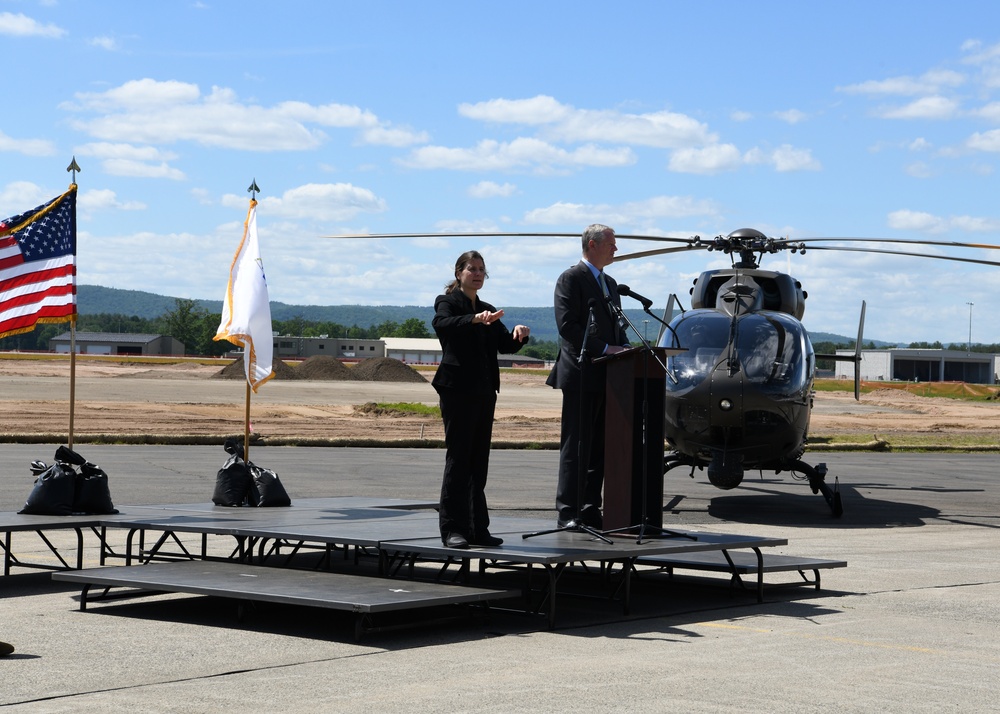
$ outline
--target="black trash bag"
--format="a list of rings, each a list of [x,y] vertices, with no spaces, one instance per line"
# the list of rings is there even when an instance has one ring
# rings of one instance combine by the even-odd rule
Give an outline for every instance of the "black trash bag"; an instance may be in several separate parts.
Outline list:
[[[55,457],[55,461],[66,463],[75,466],[81,466],[87,463],[85,458],[76,452],[65,446],[61,446],[56,450]]]
[[[291,505],[290,499],[276,472],[249,462],[249,471],[252,477],[248,505],[262,507],[286,507]]]
[[[80,471],[76,477],[76,488],[73,507],[73,513],[92,514],[115,514],[119,512],[113,505],[110,492],[107,473],[98,465],[85,461],[80,466]]]
[[[215,505],[230,507],[238,507],[243,505],[248,501],[253,481],[252,477],[242,457],[243,451],[242,447],[233,440],[227,440],[224,448],[231,455],[222,468],[218,471],[215,488],[212,500]]]
[[[41,462],[33,462],[32,471],[37,473],[33,489],[28,498],[23,509],[17,512],[21,514],[50,515],[71,515],[73,511],[77,473],[69,464],[58,461],[37,474],[38,466],[46,466]]]

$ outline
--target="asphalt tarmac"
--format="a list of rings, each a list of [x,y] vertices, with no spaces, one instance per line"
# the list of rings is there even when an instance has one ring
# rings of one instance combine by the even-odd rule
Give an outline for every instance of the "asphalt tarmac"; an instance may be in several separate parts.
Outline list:
[[[749,474],[741,487],[725,493],[676,469],[666,476],[664,525],[788,539],[780,553],[848,561],[848,567],[823,572],[823,587],[768,589],[764,604],[714,578],[637,583],[628,617],[616,602],[563,598],[556,627],[548,631],[542,618],[496,611],[489,620],[461,619],[445,624],[421,624],[398,631],[370,634],[357,643],[345,614],[299,608],[262,607],[240,623],[227,601],[176,595],[100,604],[80,613],[77,587],[53,582],[47,572],[21,570],[0,580],[0,639],[15,645],[15,653],[0,660],[0,707],[24,712],[523,712],[527,711],[858,712],[1000,711],[996,673],[1000,664],[999,489],[996,454],[808,454],[806,460],[826,462],[843,495],[845,515],[833,520],[822,498],[785,474]],[[292,499],[352,495],[436,500],[444,457],[442,450],[262,447],[252,449],[250,459],[279,473]],[[115,505],[210,502],[217,470],[227,457],[220,447],[80,445],[76,450],[108,471]],[[551,451],[493,451],[488,490],[493,515],[554,520],[553,504],[557,454]],[[0,511],[19,510],[32,487],[31,460],[50,460],[57,445],[0,445]]]

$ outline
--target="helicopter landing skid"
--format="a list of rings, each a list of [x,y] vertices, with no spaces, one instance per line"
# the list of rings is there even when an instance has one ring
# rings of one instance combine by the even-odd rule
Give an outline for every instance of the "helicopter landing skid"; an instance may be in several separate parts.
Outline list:
[[[826,482],[827,467],[825,463],[821,463],[814,467],[799,460],[789,463],[790,470],[799,471],[805,475],[814,494],[821,493],[829,506],[834,518],[839,518],[843,513],[842,499],[839,490],[839,483],[836,481],[833,489]]]

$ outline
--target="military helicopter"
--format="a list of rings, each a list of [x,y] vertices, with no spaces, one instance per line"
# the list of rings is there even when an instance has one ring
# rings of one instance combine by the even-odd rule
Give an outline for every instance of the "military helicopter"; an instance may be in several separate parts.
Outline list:
[[[691,308],[674,316],[676,297],[672,294],[661,319],[651,311],[652,301],[619,284],[619,293],[642,302],[644,311],[663,325],[656,346],[680,349],[666,358],[665,433],[664,473],[683,466],[706,471],[711,484],[723,490],[738,487],[747,470],[786,472],[807,482],[813,493],[822,494],[835,518],[843,514],[837,479],[832,487],[826,482],[827,468],[822,462],[814,466],[803,461],[813,404],[817,358],[855,362],[855,400],[860,398],[860,364],[866,305],[862,302],[854,355],[816,354],[802,320],[808,295],[798,280],[787,274],[759,268],[760,257],[784,251],[803,254],[808,250],[848,251],[932,258],[1000,266],[1000,262],[875,247],[849,247],[840,243],[927,245],[969,248],[1000,249],[997,245],[918,240],[859,238],[772,239],[756,229],[745,228],[709,239],[617,234],[618,239],[666,242],[678,245],[615,256],[617,262],[695,250],[723,253],[731,257],[732,267],[701,272],[690,290]],[[336,238],[506,237],[580,237],[565,233],[413,233],[330,236]]]

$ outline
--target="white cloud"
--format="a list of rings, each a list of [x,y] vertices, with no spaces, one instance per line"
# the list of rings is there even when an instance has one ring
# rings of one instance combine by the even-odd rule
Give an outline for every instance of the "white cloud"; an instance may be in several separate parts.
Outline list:
[[[109,51],[115,51],[120,48],[118,42],[115,38],[107,36],[100,36],[89,39],[88,43],[92,46],[97,47]]]
[[[326,135],[316,126],[359,130],[358,139],[364,143],[399,146],[427,141],[426,134],[408,129],[393,127],[370,112],[354,106],[337,104],[311,105],[301,102],[285,102],[269,107],[241,102],[231,89],[216,86],[205,96],[195,84],[176,81],[160,81],[147,78],[128,82],[104,92],[75,94],[75,101],[62,104],[61,108],[75,114],[72,125],[98,139],[153,145],[186,141],[205,146],[251,151],[306,150],[316,148],[326,140]],[[85,114],[98,114],[88,119]]]
[[[973,116],[977,116],[992,122],[1000,122],[1000,102],[991,102],[976,110],[970,112]]]
[[[883,108],[877,111],[878,116],[888,119],[927,119],[938,120],[954,118],[958,111],[958,103],[954,100],[940,96],[929,96],[914,101],[902,107],[888,108]]]
[[[837,87],[837,91],[853,94],[882,95],[908,95],[935,94],[944,88],[960,86],[966,82],[966,77],[961,73],[949,70],[932,70],[917,78],[909,76],[902,76],[879,80],[871,80],[852,85]]]
[[[932,144],[923,137],[919,137],[908,144],[907,148],[912,151],[926,151],[932,149]]]
[[[889,227],[894,229],[934,233],[940,233],[947,229],[947,222],[939,217],[929,213],[907,210],[898,210],[888,214],[887,221]]]
[[[494,233],[502,230],[495,222],[489,219],[471,220],[446,219],[435,222],[435,230],[445,233]]]
[[[44,25],[29,17],[22,14],[15,14],[3,11],[0,15],[0,35],[24,37],[40,37],[57,39],[66,35],[67,31],[53,24]]]
[[[595,142],[629,144],[667,148],[694,146],[717,141],[717,137],[710,133],[705,125],[683,114],[665,111],[638,114],[621,112],[616,110],[593,110],[579,109],[559,102],[552,97],[540,95],[530,99],[516,100],[496,99],[474,104],[459,105],[459,113],[469,118],[485,121],[539,126],[542,138],[555,142]]]
[[[789,145],[782,145],[773,151],[770,156],[770,162],[778,172],[798,171],[805,170],[816,171],[821,169],[820,164],[807,149],[798,149]]]
[[[15,139],[6,135],[4,132],[0,131],[0,152],[11,152],[23,154],[29,156],[53,156],[56,152],[56,148],[53,142],[47,140],[37,139]]]
[[[166,178],[172,180],[182,180],[186,177],[183,172],[170,166],[169,162],[178,159],[177,153],[162,150],[152,146],[136,146],[126,143],[92,142],[76,148],[76,155],[98,158],[101,162],[103,170],[110,175],[143,178]]]
[[[905,169],[906,174],[915,178],[929,178],[933,175],[929,166],[923,162],[915,162],[906,166]]]
[[[78,196],[78,206],[81,211],[88,212],[100,210],[114,210],[135,211],[147,209],[146,204],[136,201],[120,201],[115,192],[109,189],[94,189],[80,192]]]
[[[120,159],[114,158],[102,161],[102,167],[105,172],[111,175],[139,178],[164,178],[177,181],[184,180],[185,176],[184,172],[171,166],[164,161],[156,164],[128,159]]]
[[[31,182],[25,181],[14,181],[0,189],[0,218],[4,218],[19,214],[29,209],[44,203],[63,192],[50,191]]]
[[[76,148],[75,153],[81,156],[88,156],[103,159],[128,159],[140,161],[165,160],[173,160],[178,157],[175,153],[162,150],[152,146],[138,146],[122,143],[96,142],[85,144]]]
[[[525,214],[524,221],[529,224],[554,225],[584,225],[594,222],[600,222],[620,226],[646,225],[652,220],[668,218],[688,218],[698,216],[716,216],[719,210],[712,202],[677,196],[656,196],[648,199],[620,204],[584,204],[559,202],[546,207],[534,209]]]
[[[514,123],[532,125],[556,122],[563,119],[574,111],[571,107],[562,104],[550,96],[540,95],[529,99],[512,100],[504,99],[495,99],[473,104],[465,103],[459,105],[458,110],[461,116],[482,121],[502,123]]]
[[[1000,219],[966,216],[959,216],[951,218],[951,225],[963,231],[975,233],[993,233],[1000,232]]]
[[[745,111],[740,111],[739,110],[731,112],[730,117],[731,120],[737,122],[744,122],[753,119],[753,114],[749,112]]]
[[[969,233],[995,233],[1000,232],[1000,219],[995,218],[961,215],[944,218],[925,212],[905,210],[892,212],[888,216],[888,224],[890,228],[936,234],[942,233],[950,230],[957,230]]]
[[[668,170],[683,173],[710,174],[738,169],[743,163],[743,156],[737,147],[732,144],[716,144],[709,147],[680,149],[672,153],[668,163]]]
[[[363,213],[381,213],[388,209],[385,200],[378,197],[370,190],[345,183],[327,184],[310,183],[287,190],[279,197],[265,197],[258,199],[261,213],[273,216],[297,220],[328,221],[341,221],[350,220]],[[229,206],[245,206],[247,198],[227,194],[223,199],[223,204]]]
[[[783,111],[775,112],[774,116],[779,119],[793,125],[802,122],[808,118],[807,114],[797,109],[790,109]]]
[[[994,152],[1000,151],[1000,129],[996,129],[985,132],[977,132],[971,135],[966,141],[966,146],[972,149],[981,151]]]
[[[586,166],[612,167],[629,165],[635,162],[635,157],[629,148],[605,149],[587,145],[571,151],[556,147],[539,139],[519,138],[509,142],[498,142],[494,140],[483,140],[473,148],[451,148],[440,146],[429,146],[416,149],[400,163],[411,168],[465,170],[547,170],[554,167],[575,168]]]
[[[468,195],[474,198],[483,198],[506,197],[514,195],[517,191],[516,185],[510,183],[498,184],[492,181],[482,181],[469,187],[467,190]]]

